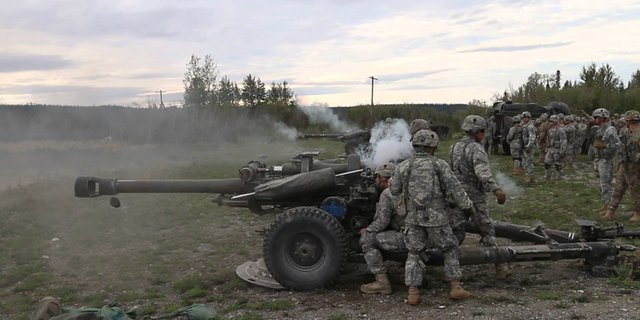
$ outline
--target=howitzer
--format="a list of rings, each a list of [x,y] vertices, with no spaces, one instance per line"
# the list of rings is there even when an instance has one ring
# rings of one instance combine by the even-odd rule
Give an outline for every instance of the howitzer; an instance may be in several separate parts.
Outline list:
[[[336,141],[340,141],[345,142],[345,151],[347,155],[356,153],[359,148],[366,148],[369,144],[371,137],[371,130],[357,130],[355,131],[346,132],[340,133],[325,133],[315,134],[299,133],[297,138],[303,139],[316,138],[328,138],[332,139]]]
[[[236,271],[242,278],[257,284],[272,287],[284,286],[296,290],[312,290],[332,285],[344,272],[363,270],[362,248],[359,243],[359,231],[370,223],[374,215],[379,195],[372,170],[363,168],[358,155],[349,155],[346,163],[332,163],[315,160],[316,152],[304,152],[285,164],[269,166],[254,160],[240,169],[237,179],[192,180],[126,180],[89,177],[78,177],[75,183],[75,196],[84,198],[129,193],[210,193],[219,195],[212,201],[220,205],[247,208],[257,214],[275,213],[275,221],[264,231],[263,260],[244,263]],[[514,246],[491,248],[462,248],[464,264],[570,259],[584,259],[594,267],[612,272],[619,252],[635,248],[616,246],[614,242],[584,242],[614,238],[618,235],[631,236],[621,228],[613,230],[582,222],[580,234],[543,228],[496,223],[496,236],[542,245]],[[438,252],[427,250],[424,254],[425,264],[439,264]],[[388,253],[383,254],[392,260],[405,261],[406,253]],[[473,222],[466,226],[469,232],[476,232]],[[118,199],[110,203],[118,208]]]

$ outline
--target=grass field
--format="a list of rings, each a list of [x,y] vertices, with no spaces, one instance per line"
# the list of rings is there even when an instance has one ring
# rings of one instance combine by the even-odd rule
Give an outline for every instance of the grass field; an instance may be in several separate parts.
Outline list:
[[[19,186],[14,186],[0,193],[0,319],[28,320],[39,298],[50,295],[60,298],[64,305],[98,307],[117,299],[125,307],[142,306],[147,314],[156,315],[166,313],[195,302],[206,302],[219,311],[221,318],[247,319],[288,318],[321,312],[321,318],[344,319],[355,317],[359,296],[357,287],[363,278],[344,279],[338,287],[305,294],[279,293],[249,285],[235,277],[235,267],[246,260],[261,258],[262,236],[255,232],[271,224],[272,216],[257,217],[247,210],[221,207],[211,203],[209,195],[158,195],[130,194],[119,197],[124,205],[118,210],[108,205],[109,198],[81,199],[73,197],[73,184],[76,174],[124,178],[180,178],[187,179],[236,177],[238,168],[265,153],[268,164],[281,164],[301,150],[321,149],[325,158],[333,158],[342,152],[342,143],[310,140],[297,143],[257,143],[242,141],[242,146],[180,146],[178,154],[148,146],[144,147],[158,161],[116,170],[117,162],[105,161],[92,172],[85,169]],[[525,185],[523,177],[516,177],[504,207],[491,202],[494,219],[520,224],[542,223],[551,228],[573,231],[578,229],[572,220],[577,218],[598,220],[600,216],[590,210],[601,204],[590,164],[583,157],[578,164],[578,169],[567,172],[568,180],[558,183]],[[491,317],[493,311],[486,306],[517,305],[526,299],[512,294],[511,287],[527,287],[527,304],[538,304],[560,310],[581,305],[594,305],[607,299],[587,291],[583,298],[572,283],[557,287],[553,282],[567,279],[543,276],[554,266],[553,261],[529,265],[506,288],[491,282],[485,268],[465,268],[465,280],[474,290],[484,292],[464,311],[473,318]],[[598,282],[612,295],[609,299],[637,293],[640,286],[629,270],[621,278]],[[12,145],[0,157],[48,155],[53,151]],[[504,173],[501,180],[509,182],[510,157],[496,156],[492,158],[494,174]],[[627,195],[617,219],[631,229],[638,229],[640,225],[627,222],[631,205]],[[443,285],[429,282],[428,290],[438,291],[432,303],[454,307],[441,293]],[[564,272],[584,274],[577,263],[561,265]],[[55,153],[58,162],[73,161],[72,157],[64,159],[64,151],[78,147],[68,146]],[[438,152],[442,158],[452,141],[444,141]],[[395,287],[399,293],[389,299],[402,299],[401,279]],[[541,166],[536,165],[537,181],[543,180]],[[640,241],[620,240],[640,247]],[[117,152],[128,152],[124,146]],[[392,309],[379,313],[399,311]]]

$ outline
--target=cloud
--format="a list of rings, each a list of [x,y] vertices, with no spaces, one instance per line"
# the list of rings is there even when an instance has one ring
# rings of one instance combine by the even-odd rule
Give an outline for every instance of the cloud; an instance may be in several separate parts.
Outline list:
[[[394,82],[402,80],[411,79],[422,78],[431,75],[445,72],[455,70],[451,68],[446,69],[430,70],[431,71],[414,72],[404,73],[392,74],[382,75],[378,77],[379,81],[384,82]]]
[[[565,46],[575,43],[575,40],[570,42],[560,42],[554,43],[533,45],[517,46],[503,46],[485,47],[467,50],[458,51],[458,53],[486,52],[501,52],[524,51],[533,50],[547,48],[553,48]]]
[[[295,88],[295,92],[300,95],[320,95],[340,93],[352,91],[354,89],[351,87],[334,87],[320,86],[318,87],[305,87]]]
[[[0,73],[5,73],[29,71],[42,71],[69,68],[75,65],[73,62],[56,55],[36,55],[22,54],[0,53]]]
[[[11,95],[26,96],[27,100],[23,102],[31,102],[55,104],[88,105],[100,105],[117,101],[127,101],[135,97],[143,95],[149,91],[143,88],[135,87],[98,87],[67,85],[43,85],[37,84],[35,85],[24,85],[6,86],[0,87],[0,95]]]
[[[167,78],[171,78],[180,77],[177,75],[168,75],[164,73],[140,73],[142,74],[138,74],[127,77],[130,79],[148,79]]]

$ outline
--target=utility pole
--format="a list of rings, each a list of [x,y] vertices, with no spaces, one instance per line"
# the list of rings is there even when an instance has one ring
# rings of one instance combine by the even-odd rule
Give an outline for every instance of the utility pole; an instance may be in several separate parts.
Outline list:
[[[163,90],[159,90],[161,91],[155,91],[156,93],[160,93],[160,98],[161,102],[159,108],[161,109],[165,109],[165,105],[163,103],[163,95],[162,97]],[[164,92],[166,92],[165,90]]]
[[[373,101],[374,87],[374,81],[378,79],[373,76],[368,77],[371,79],[371,110],[370,115],[372,123],[374,120],[373,113],[374,99]]]

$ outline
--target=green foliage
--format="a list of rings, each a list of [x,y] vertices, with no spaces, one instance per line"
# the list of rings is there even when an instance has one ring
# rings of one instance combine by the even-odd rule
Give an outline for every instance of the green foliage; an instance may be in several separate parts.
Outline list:
[[[173,283],[174,288],[178,293],[182,294],[187,292],[193,289],[207,290],[208,291],[210,287],[210,281],[203,277],[196,275],[191,275],[181,279]]]
[[[637,289],[640,288],[640,281],[635,280],[634,276],[634,272],[633,268],[632,263],[626,263],[619,266],[615,267],[616,273],[617,271],[618,276],[608,280],[607,283],[627,288],[633,288]]]
[[[350,318],[343,313],[337,315],[333,315],[328,318],[328,320],[350,320]]]
[[[261,315],[249,312],[248,312],[241,315],[237,316],[231,319],[238,320],[262,320],[263,318]]]
[[[559,293],[555,292],[541,292],[538,294],[538,298],[542,300],[556,300],[556,301],[561,299],[561,295]]]
[[[589,303],[590,301],[590,299],[588,295],[586,294],[582,294],[580,295],[571,297],[571,301],[579,303]]]

